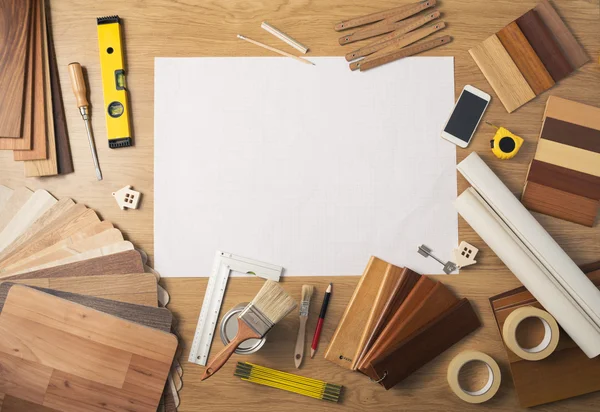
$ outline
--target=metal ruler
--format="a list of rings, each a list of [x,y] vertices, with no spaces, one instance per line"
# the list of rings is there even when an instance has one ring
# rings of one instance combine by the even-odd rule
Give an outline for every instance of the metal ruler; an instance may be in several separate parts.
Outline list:
[[[234,255],[230,253],[217,251],[211,274],[208,283],[192,345],[188,361],[197,364],[206,366],[211,344],[213,339],[228,280],[232,271],[253,275],[278,282],[284,268],[278,266]]]

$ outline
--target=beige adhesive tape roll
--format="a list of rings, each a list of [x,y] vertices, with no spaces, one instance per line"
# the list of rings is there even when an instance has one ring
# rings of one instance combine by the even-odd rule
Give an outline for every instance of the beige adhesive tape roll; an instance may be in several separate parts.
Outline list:
[[[481,403],[488,401],[496,394],[500,386],[501,380],[501,374],[497,362],[488,355],[484,353],[476,351],[464,351],[456,356],[450,363],[447,374],[448,383],[453,392],[461,399],[466,402],[474,404]],[[476,391],[467,391],[460,386],[459,379],[460,371],[468,362],[479,361],[484,363],[487,367],[489,377],[487,383],[480,389]]]
[[[544,359],[551,355],[557,347],[559,339],[559,328],[555,319],[547,312],[537,308],[529,306],[519,308],[509,314],[505,321],[503,328],[503,338],[507,347],[518,356],[523,359],[531,361],[536,361]],[[519,325],[524,319],[533,317],[540,319],[544,327],[544,337],[538,345],[532,348],[522,348],[517,341],[516,332]]]

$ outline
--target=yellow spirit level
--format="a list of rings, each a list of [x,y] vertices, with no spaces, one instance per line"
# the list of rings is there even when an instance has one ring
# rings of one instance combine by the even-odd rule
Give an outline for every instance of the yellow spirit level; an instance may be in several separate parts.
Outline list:
[[[490,143],[492,151],[497,158],[504,160],[511,159],[517,154],[524,141],[522,138],[512,133],[504,127],[497,127],[487,121],[486,123],[497,129],[497,131]]]
[[[98,37],[104,100],[104,105],[109,148],[127,147],[132,145],[132,137],[130,131],[129,113],[122,44],[121,39],[120,20],[118,16],[97,17]]]

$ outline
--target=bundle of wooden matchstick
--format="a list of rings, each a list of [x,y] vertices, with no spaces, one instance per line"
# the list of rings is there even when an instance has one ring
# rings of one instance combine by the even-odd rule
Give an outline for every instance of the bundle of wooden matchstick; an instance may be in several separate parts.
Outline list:
[[[246,381],[287,391],[314,398],[338,403],[343,386],[284,372],[246,362],[238,362],[234,375]]]
[[[415,43],[434,33],[445,28],[445,23],[442,21],[423,26],[439,18],[441,13],[437,10],[427,10],[436,5],[436,0],[426,0],[339,22],[335,27],[335,31],[355,30],[339,38],[339,44],[344,45],[376,37],[374,41],[345,55],[347,61],[351,62],[349,66],[351,70],[365,71],[399,59],[417,54],[448,43],[453,39],[449,36],[444,36],[419,43]]]

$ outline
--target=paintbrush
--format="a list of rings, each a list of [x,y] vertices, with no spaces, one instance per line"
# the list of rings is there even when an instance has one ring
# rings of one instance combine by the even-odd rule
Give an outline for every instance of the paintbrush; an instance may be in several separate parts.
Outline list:
[[[277,323],[293,310],[297,305],[295,301],[281,288],[277,282],[268,280],[263,286],[251,303],[242,311],[238,317],[238,331],[235,337],[208,365],[201,379],[204,380],[215,374],[227,361],[231,356],[240,343],[248,339],[260,339]]]
[[[301,364],[303,359],[305,340],[305,335],[306,323],[308,318],[310,301],[312,297],[314,290],[314,286],[308,285],[302,285],[302,295],[300,307],[300,311],[299,315],[300,321],[294,357],[296,368],[299,368]]]

